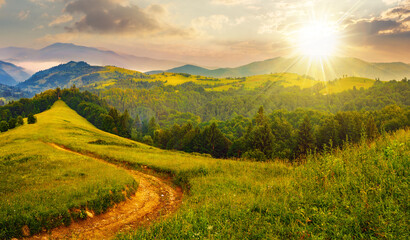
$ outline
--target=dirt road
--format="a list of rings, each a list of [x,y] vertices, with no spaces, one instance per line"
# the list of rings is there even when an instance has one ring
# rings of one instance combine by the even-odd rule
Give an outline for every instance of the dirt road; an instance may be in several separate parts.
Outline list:
[[[48,239],[110,239],[115,236],[118,232],[141,226],[147,226],[153,221],[167,216],[175,211],[179,206],[181,202],[182,192],[179,188],[175,189],[170,186],[170,182],[156,177],[133,170],[125,169],[140,184],[136,193],[131,199],[120,203],[110,209],[105,213],[97,216],[89,217],[85,220],[73,223],[67,227],[60,227],[52,230],[51,232],[33,236],[25,239],[39,239],[43,240]],[[79,155],[83,155],[52,143],[47,143],[51,146],[59,150],[68,152]],[[101,159],[85,155],[87,156],[115,167],[120,168],[119,166],[109,163]]]

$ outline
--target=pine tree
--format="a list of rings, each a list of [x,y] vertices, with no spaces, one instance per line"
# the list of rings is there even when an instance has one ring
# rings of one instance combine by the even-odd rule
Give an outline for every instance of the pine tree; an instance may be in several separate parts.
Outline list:
[[[155,119],[155,117],[152,117],[149,122],[148,125],[148,136],[149,134],[152,138],[154,135],[155,130],[159,129],[159,125],[157,123]]]
[[[220,158],[221,157],[226,157],[231,143],[230,142],[223,134],[219,129],[214,121],[211,125],[205,128],[202,134],[202,139],[204,143],[203,146],[203,152],[211,154],[214,157]]]
[[[297,150],[296,152],[300,155],[306,155],[310,151],[314,149],[315,144],[315,140],[313,134],[313,132],[309,117],[306,115],[299,127],[297,139]]]

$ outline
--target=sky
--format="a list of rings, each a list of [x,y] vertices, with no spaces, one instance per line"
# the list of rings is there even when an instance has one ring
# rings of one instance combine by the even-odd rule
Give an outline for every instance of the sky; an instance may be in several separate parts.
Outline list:
[[[281,56],[286,57],[299,54],[296,45],[302,41],[296,34],[300,29],[304,29],[314,22],[329,23],[337,33],[337,44],[334,55],[345,57],[354,57],[373,62],[394,62],[399,61],[410,63],[410,0],[267,0],[43,0],[0,0],[0,48],[12,46],[34,48],[38,49],[57,42],[69,43],[112,50],[117,52],[162,59],[166,59],[212,67],[233,67],[259,60],[263,60]]]

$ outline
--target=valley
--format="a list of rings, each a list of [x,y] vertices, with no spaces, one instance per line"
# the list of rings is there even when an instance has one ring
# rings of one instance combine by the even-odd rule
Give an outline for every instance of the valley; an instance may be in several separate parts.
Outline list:
[[[346,1],[316,0],[214,0],[202,1],[148,0],[0,0],[0,181],[0,240],[226,240],[294,240],[365,239],[408,240],[410,229],[410,44],[410,0]]]

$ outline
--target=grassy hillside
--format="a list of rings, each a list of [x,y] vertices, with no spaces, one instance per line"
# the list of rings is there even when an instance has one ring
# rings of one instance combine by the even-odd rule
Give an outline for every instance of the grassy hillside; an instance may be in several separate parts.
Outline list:
[[[355,77],[350,77],[346,78],[343,78],[339,79],[326,83],[325,82],[325,86],[320,92],[323,94],[330,94],[342,92],[348,90],[354,89],[355,87],[358,91],[360,88],[367,89],[374,85],[376,81],[372,79]]]
[[[47,154],[53,155],[43,141],[57,143],[78,152],[91,153],[112,162],[124,162],[136,168],[147,166],[158,171],[172,174],[176,184],[183,186],[188,195],[183,202],[181,209],[172,217],[162,222],[155,223],[152,227],[121,235],[117,239],[213,239],[287,239],[316,238],[332,239],[341,238],[375,238],[406,239],[408,228],[408,179],[410,148],[410,132],[402,130],[391,136],[385,135],[374,144],[345,145],[345,150],[314,157],[309,157],[305,163],[294,166],[279,162],[270,162],[264,163],[214,159],[203,156],[166,151],[153,148],[97,130],[74,113],[63,103],[59,100],[51,110],[38,115],[39,121],[36,125],[27,125],[2,135],[2,149],[6,149],[7,154],[16,154],[16,147],[29,145],[23,154],[40,156],[38,162],[33,162],[32,169],[46,168],[52,177],[54,187],[49,189],[47,203],[57,195],[51,193],[64,177],[56,173],[65,168],[63,155],[59,163],[63,166],[49,165],[55,158],[51,157],[46,158]],[[71,183],[76,183],[77,179],[75,173],[85,173],[87,179],[97,175],[83,162],[94,164],[91,159],[77,159],[82,163],[75,166],[72,181],[60,187],[63,193],[73,191]],[[102,166],[98,165],[99,179],[103,178],[106,184],[121,187],[130,180],[123,174],[110,175],[108,170],[101,172]],[[37,176],[33,184],[44,188],[51,179],[47,176]],[[27,205],[26,210],[42,209],[49,205],[33,201],[34,205]],[[24,195],[24,188],[17,191],[7,190],[8,194],[18,199]],[[24,179],[30,176],[31,171],[16,174],[8,169],[6,173],[19,176]],[[29,164],[34,160],[18,160],[14,164]],[[8,161],[3,156],[1,167]],[[30,147],[30,140],[38,151]],[[1,200],[9,204],[7,197]],[[92,144],[97,140],[100,144]],[[18,169],[26,170],[22,166]],[[4,182],[0,186],[7,186]]]
[[[69,62],[44,71],[38,72],[25,82],[18,85],[24,90],[28,91],[32,94],[58,87],[63,88],[68,88],[74,85],[89,90],[104,90],[116,88],[124,89],[148,88],[153,84],[160,82],[165,84],[174,86],[192,82],[203,87],[209,91],[222,91],[242,88],[250,90],[261,88],[269,82],[273,82],[282,86],[287,87],[297,86],[303,89],[311,88],[323,82],[315,80],[309,77],[300,75],[293,73],[277,73],[234,78],[224,77],[219,78],[213,77],[208,77],[183,73],[172,73],[168,72],[148,75],[140,72],[112,66],[101,67],[91,66],[84,62]],[[361,81],[365,78],[357,78],[352,77],[348,78],[340,79],[335,82],[329,82],[332,84],[323,84],[324,88],[323,93],[334,93],[352,89],[355,85],[357,89],[363,85]],[[367,88],[372,85],[372,80],[368,79],[366,83],[363,87]],[[328,85],[331,87],[326,89]]]
[[[48,229],[64,224],[69,224],[72,219],[85,218],[85,209],[98,213],[104,211],[114,203],[125,199],[122,192],[128,185],[128,194],[134,192],[138,185],[133,178],[123,171],[93,159],[57,150],[48,144],[54,142],[67,144],[71,141],[81,141],[88,142],[107,136],[111,139],[116,137],[98,130],[66,106],[63,102],[59,101],[49,110],[37,115],[38,123],[31,125],[25,125],[9,131],[0,135],[0,193],[0,239],[21,235],[23,226],[27,225],[32,233],[40,232],[43,228]]]

